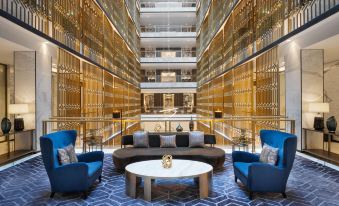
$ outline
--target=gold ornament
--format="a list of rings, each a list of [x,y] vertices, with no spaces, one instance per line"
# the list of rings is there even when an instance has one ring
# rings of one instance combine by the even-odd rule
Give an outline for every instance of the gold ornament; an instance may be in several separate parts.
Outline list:
[[[167,169],[167,168],[171,168],[172,166],[172,155],[164,155],[162,158],[162,166]]]

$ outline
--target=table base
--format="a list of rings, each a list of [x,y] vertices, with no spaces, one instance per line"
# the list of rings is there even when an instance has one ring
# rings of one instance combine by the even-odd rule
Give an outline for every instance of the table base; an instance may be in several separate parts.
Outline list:
[[[200,199],[202,199],[207,198],[211,189],[212,185],[212,178],[213,174],[214,173],[210,172],[209,173],[205,173],[200,175],[199,176],[194,178],[194,181],[199,184],[199,195]],[[129,197],[136,198],[137,196],[137,183],[140,182],[136,180],[141,178],[134,174],[127,171],[125,173],[126,181],[125,179],[126,189],[126,193]],[[143,177],[144,185],[144,199],[147,201],[151,201],[152,185],[152,180],[157,179],[155,178],[153,179],[149,177]]]

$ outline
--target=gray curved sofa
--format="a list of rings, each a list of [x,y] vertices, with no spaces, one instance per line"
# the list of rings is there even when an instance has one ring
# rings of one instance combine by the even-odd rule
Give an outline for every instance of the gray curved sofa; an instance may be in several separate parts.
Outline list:
[[[133,135],[127,135],[123,136],[121,144],[123,148],[114,151],[113,156],[113,160],[115,167],[119,170],[123,171],[128,164],[136,162],[148,160],[161,159],[164,154],[172,155],[174,159],[185,159],[199,161],[207,163],[213,166],[215,170],[222,168],[225,160],[225,153],[222,149],[214,147],[216,143],[215,135],[211,134],[205,134],[204,138],[205,146],[204,148],[189,148],[189,137],[188,133],[150,133],[149,136],[149,148],[134,148],[128,146],[133,146]],[[176,148],[160,148],[160,135],[172,135],[176,134]]]

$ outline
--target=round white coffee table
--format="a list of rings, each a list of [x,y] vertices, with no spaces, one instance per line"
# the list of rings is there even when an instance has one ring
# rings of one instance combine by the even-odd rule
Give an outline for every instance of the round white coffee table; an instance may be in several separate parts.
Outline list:
[[[157,179],[167,179],[190,178],[199,178],[199,188],[200,198],[207,198],[211,187],[212,182],[213,168],[211,165],[202,162],[187,160],[178,160],[174,159],[172,163],[172,167],[167,169],[163,168],[162,165],[161,160],[155,160],[145,161],[134,163],[127,165],[125,169],[126,183],[126,194],[132,198],[136,198],[137,177],[143,178],[144,182],[144,199],[147,201],[151,201],[151,184],[152,180]]]

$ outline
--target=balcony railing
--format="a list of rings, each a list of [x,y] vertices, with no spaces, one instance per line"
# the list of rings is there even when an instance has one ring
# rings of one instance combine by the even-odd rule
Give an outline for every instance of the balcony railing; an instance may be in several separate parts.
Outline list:
[[[146,58],[179,58],[192,57],[196,57],[196,51],[192,51],[174,50],[170,50],[168,51],[142,51],[141,53],[141,57]]]
[[[142,7],[140,8],[158,8],[183,7],[196,7],[196,1],[194,0],[184,0],[170,1],[170,2],[167,0],[161,0],[157,1],[141,2],[140,6]]]
[[[195,82],[195,77],[191,75],[178,75],[172,76],[154,75],[143,76],[142,82]]]
[[[194,130],[200,130],[206,133],[212,133],[216,135],[217,139],[217,145],[221,146],[231,144],[235,141],[240,134],[244,134],[249,141],[249,144],[252,148],[252,152],[261,147],[259,137],[259,131],[262,129],[268,129],[288,132],[294,134],[295,132],[295,120],[292,120],[285,117],[269,116],[234,116],[218,119],[202,117],[196,117],[196,115],[188,116],[173,115],[171,112],[168,116],[164,114],[151,116],[144,119],[136,118],[121,119],[97,118],[83,118],[79,117],[65,118],[53,118],[43,121],[43,135],[60,130],[70,129],[74,129],[78,131],[78,136],[76,144],[76,148],[81,148],[86,152],[86,142],[92,135],[101,136],[103,137],[103,144],[104,148],[109,148],[120,147],[121,141],[121,134],[132,134],[134,131],[147,128],[148,132],[165,132],[170,133],[176,132],[177,125],[181,125],[184,131],[189,131],[189,122],[193,120],[194,126]],[[279,125],[277,126],[268,126],[270,125]]]
[[[153,25],[151,26],[141,26],[141,32],[176,32],[196,32],[196,28],[195,26],[191,26],[171,25],[170,26],[166,25]]]
[[[177,107],[169,109],[165,109],[164,107],[143,107],[141,108],[142,112],[142,114],[195,114],[196,112],[196,107],[188,106],[186,107]]]

